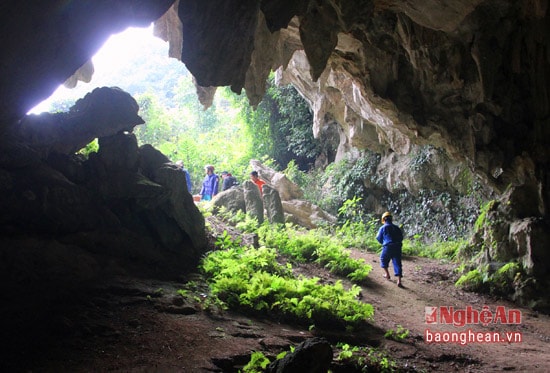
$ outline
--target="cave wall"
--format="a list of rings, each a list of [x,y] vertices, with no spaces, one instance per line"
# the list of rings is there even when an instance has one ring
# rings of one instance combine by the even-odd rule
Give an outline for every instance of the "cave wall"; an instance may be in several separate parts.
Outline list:
[[[445,152],[447,158],[437,158],[433,166],[440,179],[459,190],[464,189],[461,166],[473,173],[507,205],[506,200],[519,195],[535,208],[502,211],[501,239],[509,243],[506,250],[524,254],[526,242],[532,242],[517,231],[524,219],[548,220],[548,141],[550,133],[550,13],[548,0],[509,1],[505,0],[433,1],[416,0],[372,1],[317,0],[283,1],[226,0],[214,2],[194,0],[162,1],[81,1],[66,3],[46,1],[30,5],[12,0],[2,3],[0,17],[4,37],[0,41],[3,54],[0,66],[0,127],[4,128],[20,120],[27,110],[46,97],[63,81],[88,80],[93,71],[88,62],[109,35],[131,25],[144,25],[155,20],[155,34],[170,43],[170,55],[184,62],[195,78],[201,102],[208,107],[217,86],[230,86],[236,93],[244,90],[253,106],[261,100],[269,72],[277,69],[280,83],[292,83],[310,103],[314,113],[314,134],[320,136],[336,126],[340,135],[337,158],[362,155],[362,150],[371,150],[381,155],[379,172],[387,175],[388,190],[398,180],[411,191],[422,187],[420,178],[405,178],[402,165],[421,147],[428,145]],[[549,239],[543,229],[530,229],[525,236],[542,235],[542,243]],[[486,262],[495,261],[487,251]]]

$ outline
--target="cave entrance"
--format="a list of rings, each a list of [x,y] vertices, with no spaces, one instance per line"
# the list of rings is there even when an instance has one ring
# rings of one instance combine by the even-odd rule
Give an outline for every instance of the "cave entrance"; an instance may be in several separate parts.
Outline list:
[[[249,105],[245,94],[237,95],[228,88],[222,87],[217,89],[212,105],[207,110],[200,104],[192,76],[184,64],[176,59],[168,57],[168,43],[153,35],[153,26],[146,28],[129,28],[123,32],[110,37],[92,59],[94,71],[90,82],[79,81],[72,89],[62,85],[48,98],[32,109],[29,114],[37,114],[44,112],[67,112],[75,102],[96,88],[106,86],[111,87],[116,86],[132,95],[140,107],[139,114],[146,123],[133,128],[139,145],[150,144],[174,162],[181,160],[192,176],[193,194],[198,194],[204,176],[204,165],[213,164],[218,174],[227,169],[235,175],[242,178],[251,171],[244,168],[248,163],[246,148],[251,140],[251,131],[246,131],[243,126],[242,109]],[[244,165],[239,170],[235,169],[234,164]]]
[[[146,124],[136,126],[133,130],[139,145],[150,144],[174,162],[182,161],[191,176],[193,187],[191,193],[198,194],[204,178],[206,165],[214,165],[216,174],[227,170],[241,182],[248,178],[251,171],[250,160],[266,158],[275,160],[280,169],[285,169],[291,162],[304,172],[311,169],[318,158],[324,154],[326,159],[333,159],[338,141],[332,139],[323,144],[312,136],[313,114],[305,99],[291,86],[277,88],[271,75],[267,95],[256,109],[251,108],[246,93],[236,94],[228,87],[217,87],[212,103],[207,109],[200,103],[192,76],[183,63],[176,59],[168,57],[168,43],[153,35],[153,25],[146,28],[129,28],[123,32],[110,37],[92,59],[94,71],[90,82],[77,81],[71,89],[62,85],[47,99],[32,109],[29,113],[52,112],[67,112],[81,98],[98,87],[118,87],[132,95],[140,107],[139,114]],[[97,150],[97,144],[92,145],[83,152]]]

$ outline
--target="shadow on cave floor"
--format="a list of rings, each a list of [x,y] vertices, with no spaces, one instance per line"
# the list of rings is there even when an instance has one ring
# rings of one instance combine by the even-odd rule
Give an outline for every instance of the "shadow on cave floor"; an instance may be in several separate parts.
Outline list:
[[[499,305],[511,309],[518,308],[509,302],[459,290],[453,285],[456,278],[453,265],[425,258],[408,257],[404,259],[404,289],[399,289],[394,282],[382,278],[377,254],[352,251],[352,257],[361,258],[373,265],[373,271],[362,286],[361,299],[373,305],[375,314],[370,326],[359,332],[309,330],[307,326],[293,325],[272,319],[252,317],[211,307],[207,284],[198,273],[172,280],[163,280],[119,274],[85,286],[76,286],[68,281],[52,283],[39,281],[23,284],[17,289],[8,289],[5,284],[0,312],[0,327],[3,337],[0,343],[0,370],[8,372],[181,372],[236,372],[250,360],[251,351],[260,351],[273,360],[277,354],[313,336],[324,336],[334,348],[333,372],[354,371],[337,359],[339,342],[374,348],[379,359],[387,357],[399,367],[398,371],[453,371],[486,372],[506,370],[544,372],[550,365],[550,317],[520,307],[522,318],[521,325],[471,325],[461,328],[450,325],[427,325],[425,321],[425,306],[451,306],[462,309],[469,305],[479,310],[486,306],[493,310]],[[523,340],[519,343],[426,343],[426,330],[441,332],[463,332],[467,328],[476,332],[520,332]],[[316,264],[302,264],[294,266],[297,273],[309,277],[318,277],[322,283],[332,283],[341,279],[346,287],[352,285]],[[407,329],[409,334],[400,341],[384,337],[385,332]],[[177,291],[186,288],[186,297]]]

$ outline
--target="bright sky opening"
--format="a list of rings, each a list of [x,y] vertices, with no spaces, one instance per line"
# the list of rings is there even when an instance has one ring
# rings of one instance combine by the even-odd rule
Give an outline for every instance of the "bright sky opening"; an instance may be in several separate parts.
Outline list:
[[[79,82],[75,88],[67,88],[61,84],[57,90],[48,98],[32,109],[28,112],[37,114],[49,110],[51,103],[57,100],[70,99],[77,99],[82,97],[87,93],[100,86],[97,78],[109,71],[113,71],[119,68],[122,62],[131,59],[139,59],[143,50],[148,49],[153,45],[162,45],[166,48],[165,56],[168,56],[168,44],[157,37],[153,36],[153,25],[147,28],[128,28],[123,32],[111,36],[97,53],[92,58],[95,72],[90,83]],[[114,81],[112,85],[117,85]]]

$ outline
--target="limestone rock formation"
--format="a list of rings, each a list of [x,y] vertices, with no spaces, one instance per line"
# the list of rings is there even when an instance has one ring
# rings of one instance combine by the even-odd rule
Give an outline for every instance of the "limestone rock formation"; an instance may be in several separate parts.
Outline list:
[[[245,208],[245,212],[251,217],[256,219],[260,225],[264,220],[264,206],[262,197],[259,190],[258,186],[249,180],[245,180],[242,185],[244,192]]]
[[[267,218],[270,223],[277,223],[281,224],[285,222],[285,218],[282,205],[280,196],[278,190],[267,184],[263,186],[263,199]]]
[[[130,131],[137,125],[145,123],[138,115],[139,106],[132,96],[116,87],[102,87],[95,89],[84,97],[76,101],[75,105],[66,113],[34,115],[27,116],[17,125],[12,126],[12,130],[17,132],[16,136],[29,145],[47,155],[52,152],[69,155],[73,154],[84,147],[96,138],[104,138],[118,133],[122,131]]]
[[[321,225],[328,223],[332,224],[336,223],[336,218],[329,214],[310,202],[303,200],[295,200],[282,201],[283,209],[287,216],[286,220],[297,225],[305,227],[309,229],[314,229]]]
[[[4,268],[1,282],[5,287],[16,286],[14,280],[47,284],[54,280],[62,282],[63,276],[74,284],[125,271],[138,275],[177,276],[186,268],[191,268],[205,250],[206,242],[204,219],[185,188],[184,175],[162,154],[148,145],[138,147],[136,138],[130,131],[143,121],[137,114],[137,106],[131,96],[117,89],[101,88],[75,104],[69,113],[35,115],[5,136],[12,141],[0,149],[1,197],[0,228],[4,259],[8,262],[38,261],[36,265],[23,268],[19,266]],[[74,152],[98,137],[99,150],[86,156]],[[50,271],[40,269],[39,261],[46,265],[56,265]]]
[[[329,342],[323,338],[311,338],[299,344],[293,352],[286,354],[283,358],[274,361],[266,368],[266,372],[273,373],[297,373],[306,371],[312,373],[322,373],[328,371],[333,357],[333,352]]]
[[[277,172],[271,168],[266,166],[259,161],[254,159],[250,161],[251,168],[258,172],[260,178],[267,182],[268,191],[272,189],[276,191],[281,202],[281,206],[285,216],[284,220],[303,227],[313,229],[321,225],[336,223],[336,218],[312,203],[303,199],[303,192],[300,187],[288,179],[284,173]],[[275,207],[269,211],[278,211]],[[276,217],[275,220],[280,220],[280,217]],[[264,196],[264,204],[266,204],[265,200]],[[268,216],[272,215],[268,212]],[[271,217],[274,218],[276,214]]]
[[[244,193],[243,188],[239,187],[234,187],[227,190],[221,192],[216,195],[212,202],[214,207],[215,214],[221,207],[225,207],[229,211],[234,213],[239,211],[246,212],[246,207]]]
[[[280,196],[281,200],[299,199],[303,198],[303,191],[299,187],[299,186],[289,180],[284,173],[277,172],[271,168],[264,165],[259,161],[252,159],[250,161],[250,165],[253,170],[257,171],[261,179],[265,180],[275,188],[278,192]]]

